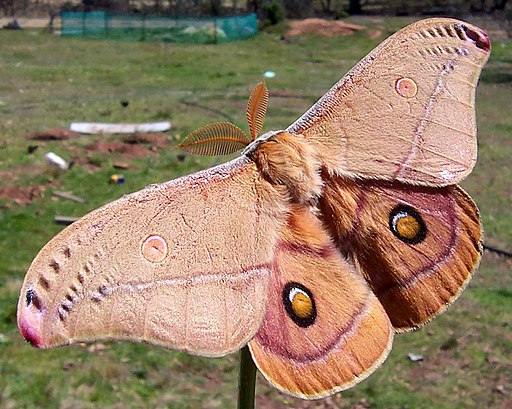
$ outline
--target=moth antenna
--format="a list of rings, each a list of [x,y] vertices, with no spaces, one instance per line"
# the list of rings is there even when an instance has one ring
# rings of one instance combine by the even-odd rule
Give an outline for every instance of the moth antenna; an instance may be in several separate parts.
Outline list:
[[[201,128],[188,135],[177,147],[189,153],[206,156],[214,156],[231,154],[246,147],[251,142],[246,134],[239,128],[233,124],[228,122],[216,122]]]
[[[247,108],[247,118],[252,139],[253,142],[261,132],[268,104],[268,99],[269,95],[268,90],[263,81],[262,81],[256,85],[249,98]]]

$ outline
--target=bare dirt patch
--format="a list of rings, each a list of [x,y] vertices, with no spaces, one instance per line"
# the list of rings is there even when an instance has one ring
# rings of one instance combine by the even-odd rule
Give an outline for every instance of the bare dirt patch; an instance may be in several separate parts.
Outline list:
[[[290,29],[285,35],[289,37],[305,34],[312,34],[328,36],[345,36],[354,34],[354,32],[367,29],[365,26],[348,23],[338,20],[329,20],[317,18],[310,18],[302,20],[293,20],[289,22]]]
[[[46,190],[46,186],[40,185],[35,186],[30,186],[23,188],[15,186],[0,186],[0,199],[5,199],[13,202],[19,205],[26,205],[43,196],[43,194]]]
[[[69,130],[64,128],[55,128],[42,131],[29,132],[24,136],[28,139],[33,140],[44,141],[67,140],[71,138],[81,136],[81,134]]]
[[[139,144],[133,144],[122,142],[98,142],[87,146],[86,148],[89,152],[110,153],[114,153],[121,154],[124,158],[129,159],[133,159],[145,157],[149,156],[152,152],[147,148]]]
[[[136,133],[134,134],[130,134],[122,136],[122,141],[129,144],[138,144],[142,143],[151,145],[151,150],[156,148],[160,149],[166,147],[168,144],[168,135],[163,133]]]
[[[126,159],[133,159],[145,157],[160,149],[161,149],[168,145],[168,135],[163,133],[135,133],[135,134],[120,135],[121,141],[102,141],[91,144],[86,147],[87,151],[91,152],[108,153],[120,154]]]
[[[16,19],[21,28],[43,28],[49,25],[49,18],[35,18],[17,17]],[[8,24],[13,21],[13,17],[2,17],[0,20],[0,28]],[[54,26],[55,28],[59,27],[59,29],[61,25],[60,16],[54,20]]]

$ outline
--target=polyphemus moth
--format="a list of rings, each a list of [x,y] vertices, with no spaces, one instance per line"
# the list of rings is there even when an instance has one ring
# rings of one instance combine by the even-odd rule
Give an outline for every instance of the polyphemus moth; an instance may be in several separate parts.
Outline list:
[[[18,305],[18,324],[21,334],[35,347],[46,348],[101,339],[139,341],[205,356],[223,356],[248,344],[255,363],[269,382],[283,392],[307,399],[320,398],[352,386],[369,376],[387,357],[395,333],[414,330],[437,316],[460,295],[478,264],[482,248],[482,232],[478,210],[469,196],[456,184],[470,173],[476,160],[475,88],[482,68],[490,54],[490,40],[481,29],[456,20],[439,18],[417,22],[392,35],[358,64],[302,116],[285,130],[267,132],[260,137],[268,96],[265,85],[259,83],[250,98],[247,111],[251,137],[232,124],[216,123],[194,132],[181,145],[194,153],[213,154],[230,153],[244,147],[243,155],[227,163],[175,180],[150,186],[97,209],[62,231],[41,250],[27,272]]]

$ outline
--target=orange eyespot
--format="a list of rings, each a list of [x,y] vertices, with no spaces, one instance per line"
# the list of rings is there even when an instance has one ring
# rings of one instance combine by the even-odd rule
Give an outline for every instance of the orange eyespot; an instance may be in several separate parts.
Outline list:
[[[396,224],[396,228],[398,233],[402,236],[408,239],[414,239],[420,233],[421,227],[418,221],[413,216],[408,215],[399,219]]]
[[[404,242],[411,244],[416,244],[420,242],[425,238],[427,231],[426,226],[421,216],[412,208],[408,206],[397,206],[391,213],[389,222],[390,228],[394,235]]]
[[[304,293],[298,290],[291,302],[292,309],[297,316],[302,319],[307,318],[311,316],[313,311],[313,307],[312,300]]]
[[[405,77],[398,79],[395,84],[395,89],[397,93],[401,96],[405,98],[410,98],[414,97],[417,93],[417,85],[414,80],[411,79],[406,77]]]
[[[167,244],[164,239],[160,236],[155,234],[148,237],[143,243],[141,247],[141,253],[145,259],[151,262],[160,262],[167,256],[168,252],[168,248]]]
[[[285,285],[283,291],[283,302],[286,310],[291,319],[300,327],[307,327],[313,324],[316,318],[316,309],[314,300],[312,294],[307,288],[300,284],[290,282]]]

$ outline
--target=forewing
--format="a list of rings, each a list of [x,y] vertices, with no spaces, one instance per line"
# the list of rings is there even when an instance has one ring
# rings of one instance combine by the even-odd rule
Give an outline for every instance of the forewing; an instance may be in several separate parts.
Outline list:
[[[356,182],[335,177],[331,178],[326,177],[326,183],[320,205],[325,222],[338,242],[338,247],[356,266],[365,277],[387,312],[396,331],[402,332],[414,329],[424,324],[445,310],[462,292],[479,262],[482,249],[482,232],[478,210],[469,196],[456,185],[442,188],[417,187],[396,183],[362,181]]]
[[[477,27],[456,20],[436,18],[414,23],[387,39],[358,64],[308,111],[287,129],[291,133],[303,134],[313,142],[330,172],[348,176],[401,181],[422,185],[440,186],[456,183],[469,174],[475,163],[477,154],[475,108],[475,90],[481,69],[489,57],[490,47],[487,35]]]
[[[316,217],[308,209],[295,207],[290,218],[279,239],[269,293],[269,304],[262,326],[254,338],[250,341],[249,346],[256,364],[267,380],[283,392],[306,399],[320,398],[350,387],[369,376],[385,359],[391,347],[393,332],[386,312],[365,281],[350,263],[343,259]]]
[[[45,348],[66,344],[103,339],[122,339],[145,342],[208,356],[219,356],[236,350],[255,334],[260,325],[266,308],[268,288],[274,249],[281,220],[286,211],[285,202],[270,185],[262,180],[254,164],[243,158],[230,163],[169,182],[150,186],[143,190],[124,197],[88,214],[61,232],[44,247],[30,266],[24,282],[18,307],[18,323],[21,333],[36,346]]]

